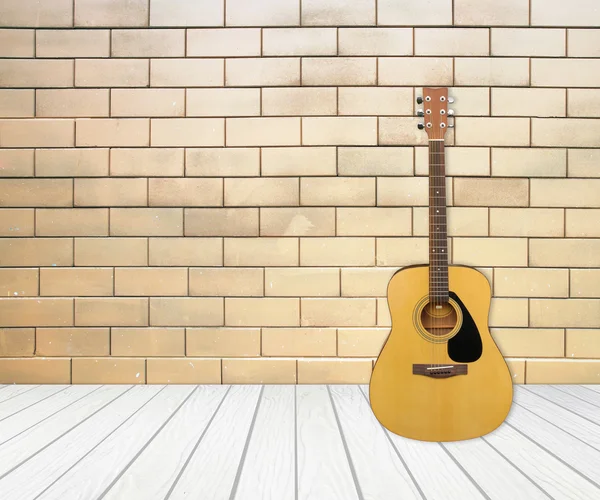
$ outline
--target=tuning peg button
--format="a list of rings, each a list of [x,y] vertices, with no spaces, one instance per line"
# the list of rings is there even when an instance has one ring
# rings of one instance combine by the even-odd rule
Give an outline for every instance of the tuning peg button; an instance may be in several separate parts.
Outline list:
[[[423,128],[424,130],[424,125],[423,123],[419,123],[418,125],[418,129],[422,130]]]
[[[454,102],[454,98],[450,97],[448,97],[448,103],[452,103]]]
[[[448,116],[454,116],[454,110],[450,109],[449,111],[448,109]]]
[[[419,96],[416,100],[417,104],[422,104],[423,102],[423,98]]]
[[[417,110],[417,116],[421,117],[424,116],[424,111],[422,109],[418,109],[420,110]]]

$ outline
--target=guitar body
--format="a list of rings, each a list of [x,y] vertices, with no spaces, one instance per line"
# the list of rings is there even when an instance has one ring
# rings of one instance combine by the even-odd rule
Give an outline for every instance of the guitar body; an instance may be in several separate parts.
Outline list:
[[[429,306],[429,265],[404,267],[392,277],[388,287],[388,302],[392,319],[391,332],[376,362],[370,382],[370,402],[372,410],[381,424],[394,433],[409,438],[425,441],[450,441],[470,439],[487,434],[501,424],[510,410],[512,399],[512,380],[507,364],[492,338],[488,328],[488,319],[491,296],[490,286],[485,276],[475,269],[464,266],[448,266],[448,287],[451,301],[437,312]],[[438,335],[429,333],[437,326]]]

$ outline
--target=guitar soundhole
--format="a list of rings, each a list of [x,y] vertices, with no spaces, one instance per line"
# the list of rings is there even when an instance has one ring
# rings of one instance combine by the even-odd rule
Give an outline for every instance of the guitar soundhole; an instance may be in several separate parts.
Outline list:
[[[457,323],[457,314],[454,308],[450,303],[436,304],[428,303],[423,309],[421,313],[421,322],[424,328],[432,335],[437,337],[447,335],[453,330]]]

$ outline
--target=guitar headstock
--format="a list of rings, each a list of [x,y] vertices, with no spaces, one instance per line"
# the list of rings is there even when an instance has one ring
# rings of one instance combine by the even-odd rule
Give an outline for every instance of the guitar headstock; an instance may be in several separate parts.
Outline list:
[[[446,130],[454,127],[454,123],[448,120],[454,117],[454,112],[448,108],[448,104],[454,102],[453,97],[448,97],[448,88],[435,88],[423,87],[423,97],[417,97],[417,103],[423,105],[423,109],[417,110],[417,116],[424,116],[424,123],[419,123],[417,128],[426,130],[429,140],[439,139],[443,140]]]

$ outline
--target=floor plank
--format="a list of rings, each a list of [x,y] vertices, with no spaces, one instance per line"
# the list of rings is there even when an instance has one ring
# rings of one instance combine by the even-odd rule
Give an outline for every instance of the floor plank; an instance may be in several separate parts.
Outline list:
[[[66,434],[46,448],[33,456],[15,470],[0,480],[0,489],[10,500],[29,499],[39,494],[57,478],[83,457],[116,429],[162,390],[162,386],[141,385],[134,387],[124,398],[118,398]]]
[[[527,439],[509,425],[502,425],[496,430],[482,438],[491,445],[542,488],[552,497],[563,500],[589,500],[600,496],[600,490],[559,460],[536,444]]]
[[[51,397],[61,391],[65,390],[70,386],[66,385],[45,385],[36,387],[32,390],[22,393],[4,402],[0,403],[0,422],[30,407],[39,403],[47,398]]]
[[[209,498],[213,500],[222,500],[229,499],[239,466],[241,457],[255,412],[262,387],[257,385],[243,385],[232,387],[219,410],[216,417],[211,423],[206,433],[195,450],[170,494],[167,498],[171,500],[178,500],[184,498]]]
[[[600,384],[584,384],[580,386],[594,391],[600,393]]]
[[[298,385],[297,390],[297,441],[298,463],[298,500],[350,500],[359,498],[352,473],[335,417],[328,392],[326,387],[321,385]]]
[[[533,393],[517,387],[514,392],[514,403],[520,406],[562,429],[575,437],[580,439],[587,443],[591,446],[600,451],[600,425],[591,422],[581,417],[575,413],[557,405]]]
[[[561,385],[559,386],[555,386],[555,388],[596,406],[599,407],[599,413],[600,411],[600,393],[586,388],[581,386],[571,385]]]
[[[404,499],[423,499],[422,495],[386,435],[383,428],[374,416],[368,403],[359,387],[350,385],[331,385],[330,390],[338,416],[356,472],[362,495],[365,500],[377,500],[398,497]]]
[[[142,453],[133,462],[120,478],[100,497],[104,500],[163,500],[183,467],[195,444],[202,435],[219,405],[223,400],[228,388],[224,386],[205,386],[198,386],[198,388]]]
[[[40,386],[36,385],[18,385],[10,385],[0,392],[0,403],[4,402],[18,395],[34,389]]]
[[[295,500],[296,490],[295,402],[295,386],[289,385],[267,385],[264,389],[259,410],[257,414],[253,432],[249,444],[234,498],[240,500],[255,498],[263,500]]]
[[[196,387],[188,385],[174,385],[166,387],[162,390],[122,425],[113,432],[87,455],[66,472],[46,490],[39,496],[40,500],[86,500],[98,498],[130,461],[179,408],[191,395]]]
[[[562,407],[572,411],[581,416],[597,424],[600,424],[600,409],[596,406],[586,402],[576,397],[550,386],[534,385],[524,387],[524,389],[547,399]]]
[[[61,436],[90,417],[104,406],[109,404],[124,393],[131,386],[105,386],[94,393],[94,397],[81,399],[75,403],[37,425],[30,428],[11,439],[0,446],[0,479],[12,469]]]

